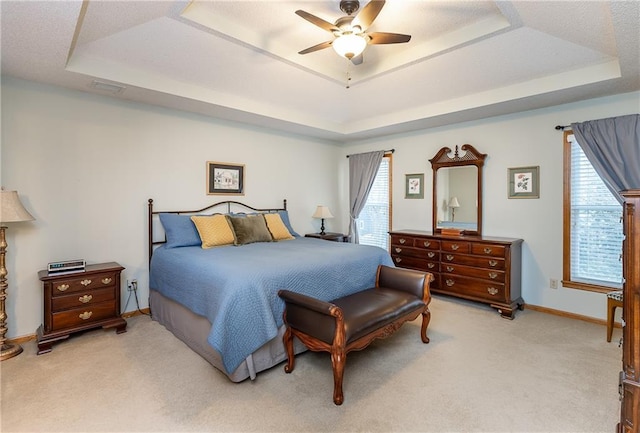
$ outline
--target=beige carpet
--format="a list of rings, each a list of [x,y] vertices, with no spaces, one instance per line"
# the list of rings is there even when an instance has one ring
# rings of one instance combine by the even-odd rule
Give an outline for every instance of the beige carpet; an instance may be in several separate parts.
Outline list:
[[[527,310],[518,313],[514,321],[503,320],[492,308],[438,296],[432,303],[431,344],[421,344],[418,321],[407,324],[390,339],[379,340],[362,352],[352,352],[347,359],[344,389],[346,402],[340,407],[332,403],[332,374],[328,354],[308,352],[297,357],[295,371],[287,376],[280,365],[258,375],[256,382],[232,383],[157,323],[144,316],[128,319],[128,333],[119,335],[101,330],[89,332],[54,346],[52,353],[36,356],[35,341],[24,345],[26,353],[1,363],[1,432],[253,431],[302,432],[376,431],[388,432],[613,432],[619,415],[617,380],[621,364],[621,351],[614,342],[606,343],[604,326]],[[615,329],[614,340],[620,339],[620,329]]]

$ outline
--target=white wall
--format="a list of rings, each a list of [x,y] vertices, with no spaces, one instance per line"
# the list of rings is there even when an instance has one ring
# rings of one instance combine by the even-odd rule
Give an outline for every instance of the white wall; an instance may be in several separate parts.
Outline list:
[[[393,161],[393,229],[431,230],[432,172],[429,161],[439,149],[469,143],[479,151],[487,154],[484,171],[483,234],[492,236],[524,238],[523,253],[523,297],[526,303],[602,319],[606,317],[606,300],[603,294],[564,288],[549,289],[549,279],[562,280],[563,133],[555,130],[554,126],[628,114],[638,113],[640,106],[640,92],[615,96],[591,100],[538,110],[398,135],[355,143],[341,150],[346,154],[394,148]],[[507,199],[507,168],[522,166],[540,166],[540,199]],[[425,200],[404,199],[405,173],[425,173]],[[348,185],[342,184],[342,201],[344,207],[348,202]],[[348,173],[348,165],[342,164],[343,171]]]
[[[36,274],[50,261],[83,258],[89,263],[116,261],[126,268],[121,289],[123,306],[127,295],[124,280],[137,278],[141,308],[148,306],[147,238],[146,217],[148,199],[153,198],[157,211],[199,208],[229,197],[206,195],[206,160],[245,164],[245,197],[232,197],[257,207],[279,207],[287,198],[293,227],[301,234],[319,231],[319,221],[310,218],[319,203],[337,210],[339,203],[336,197],[338,148],[326,143],[177,111],[154,107],[3,77],[2,88],[2,185],[8,190],[17,190],[24,204],[37,221],[10,225],[7,234],[8,303],[8,338],[33,334],[43,320],[42,289]],[[335,218],[326,225],[330,228],[341,225],[338,211]],[[135,303],[131,302],[126,310],[135,310]]]

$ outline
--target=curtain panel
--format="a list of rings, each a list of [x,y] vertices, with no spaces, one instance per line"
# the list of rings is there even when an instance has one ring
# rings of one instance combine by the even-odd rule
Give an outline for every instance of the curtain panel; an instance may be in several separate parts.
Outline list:
[[[356,221],[365,205],[372,186],[384,155],[385,151],[377,151],[352,155],[349,156],[349,187],[350,215],[349,234],[353,243],[359,243],[359,239]]]

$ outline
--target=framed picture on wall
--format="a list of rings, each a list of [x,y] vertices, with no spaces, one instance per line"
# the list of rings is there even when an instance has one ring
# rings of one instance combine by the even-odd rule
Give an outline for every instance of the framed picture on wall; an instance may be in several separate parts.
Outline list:
[[[539,198],[539,166],[533,166],[527,167],[508,168],[508,199],[523,198]]]
[[[207,195],[227,194],[234,195],[244,195],[244,165],[230,163],[226,163],[207,161]]]
[[[424,199],[424,174],[406,174],[405,187],[405,199]]]

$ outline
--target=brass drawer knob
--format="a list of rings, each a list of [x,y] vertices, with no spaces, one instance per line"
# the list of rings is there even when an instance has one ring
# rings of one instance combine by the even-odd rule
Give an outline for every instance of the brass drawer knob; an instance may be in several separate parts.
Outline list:
[[[429,247],[431,243],[430,241],[424,241],[424,243],[423,243],[425,247]]]
[[[489,260],[489,262],[488,262],[491,267],[494,267],[499,263],[495,260]]]
[[[87,286],[91,284],[92,280],[88,279],[86,279],[82,281],[79,283],[86,287]]]
[[[453,244],[451,247],[451,249],[455,251],[459,249],[459,245],[457,244]]]
[[[62,284],[58,286],[57,285],[57,290],[63,292],[69,289],[70,286],[67,284]]]
[[[396,253],[400,253],[402,252],[402,248],[400,248],[396,247],[395,250]]]
[[[446,285],[450,287],[454,285],[455,283],[455,281],[450,279],[446,279],[445,284],[446,282]]]
[[[491,254],[492,250],[491,248],[487,247],[485,247],[483,251],[484,251],[485,254]]]
[[[399,238],[399,243],[401,244],[405,244],[406,242],[407,241],[403,238],[401,238],[400,240]]]
[[[496,279],[498,275],[496,272],[489,272],[489,274],[488,274],[491,280],[492,279]]]
[[[452,272],[454,271],[454,267],[448,266],[446,268],[447,272]]]
[[[430,252],[427,254],[429,258],[433,258],[435,255],[435,253],[434,252]]]
[[[91,301],[92,299],[92,295],[85,295],[81,297],[80,296],[79,301],[82,303],[87,303]]]
[[[92,315],[92,311],[86,311],[80,314],[79,313],[79,318],[83,320],[85,320],[89,319]]]
[[[454,256],[452,255],[446,255],[446,259],[449,261],[452,261],[454,258]]]
[[[402,260],[402,258],[398,257],[395,258],[396,263],[400,263]]]
[[[108,284],[112,282],[112,278],[103,278],[101,281],[104,285]]]
[[[493,287],[488,287],[487,289],[488,293],[492,295],[496,295],[498,293],[498,289],[497,289]]]
[[[428,265],[427,265],[429,269],[432,269],[436,266],[432,263],[428,263]]]

